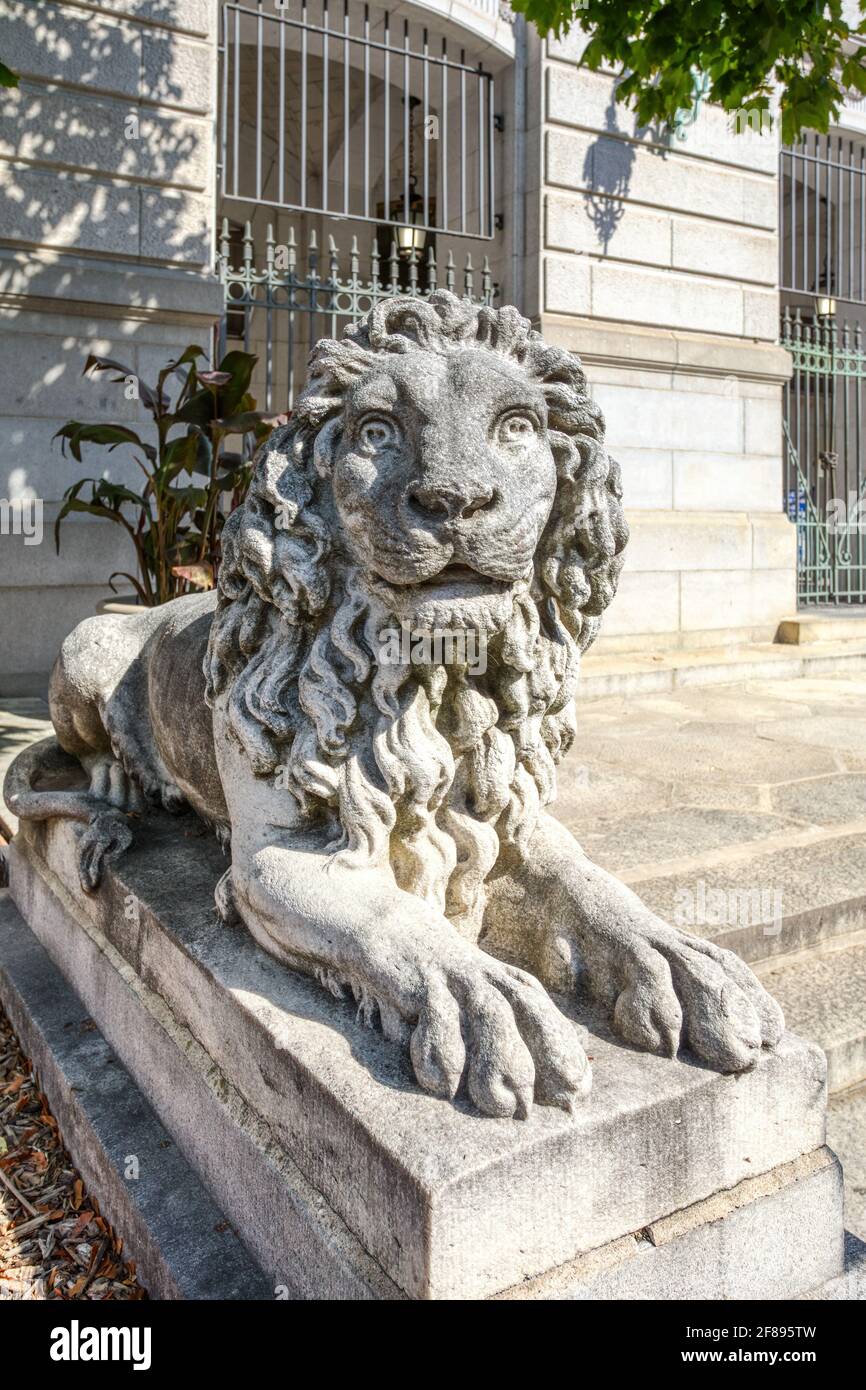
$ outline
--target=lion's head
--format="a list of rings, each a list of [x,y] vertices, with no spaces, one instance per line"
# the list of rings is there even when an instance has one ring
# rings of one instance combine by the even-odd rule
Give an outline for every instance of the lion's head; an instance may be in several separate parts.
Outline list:
[[[539,808],[555,795],[554,766],[574,738],[573,697],[580,654],[596,635],[600,615],[614,594],[627,538],[617,465],[605,453],[602,414],[590,400],[579,359],[547,344],[512,307],[494,311],[438,291],[428,299],[388,298],[337,341],[321,340],[311,355],[308,380],[290,423],[272,436],[258,457],[249,495],[224,528],[219,600],[206,663],[209,701],[227,692],[230,725],[259,776],[272,776],[279,767],[306,817],[327,823],[337,852],[357,861],[390,865],[399,885],[435,902],[466,929],[478,922],[485,880],[504,841],[530,834]],[[387,636],[407,630],[476,633],[486,645],[486,671],[474,670],[464,661],[381,660]]]

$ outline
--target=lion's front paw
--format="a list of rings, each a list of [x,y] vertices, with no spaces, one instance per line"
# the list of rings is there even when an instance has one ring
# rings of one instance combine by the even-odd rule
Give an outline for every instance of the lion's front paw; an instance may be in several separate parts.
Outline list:
[[[476,951],[470,959],[453,964],[438,964],[424,975],[423,1000],[411,1037],[410,1054],[418,1084],[435,1094],[453,1098],[465,1076],[468,1094],[480,1111],[492,1116],[526,1118],[533,1100],[571,1110],[576,1101],[590,1091],[591,1071],[573,1025],[564,1017],[535,977]]]
[[[674,1055],[682,1043],[711,1066],[722,1071],[742,1071],[756,1064],[761,1048],[775,1046],[785,1027],[780,1007],[764,989],[751,970],[735,953],[656,921],[643,927],[630,926],[617,934],[611,961],[619,990],[614,1001],[613,1027],[625,1040],[642,1049]]]

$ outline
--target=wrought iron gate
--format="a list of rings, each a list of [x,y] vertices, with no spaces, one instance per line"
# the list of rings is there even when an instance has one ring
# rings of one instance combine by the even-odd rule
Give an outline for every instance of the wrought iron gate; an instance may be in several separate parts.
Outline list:
[[[377,301],[400,294],[425,298],[441,287],[482,304],[493,304],[497,290],[485,255],[480,267],[473,264],[471,249],[457,263],[451,250],[439,264],[432,244],[422,254],[413,246],[403,255],[396,241],[388,241],[384,255],[377,237],[363,258],[355,236],[349,248],[340,248],[329,235],[327,251],[320,251],[315,231],[301,247],[292,228],[285,244],[277,245],[268,226],[263,263],[258,263],[250,224],[233,230],[227,220],[223,222],[218,269],[225,291],[226,312],[220,327],[219,356],[236,343],[260,357],[252,391],[267,410],[290,410],[304,377],[306,358],[319,337],[339,337],[345,324],[358,321]]]
[[[798,599],[802,606],[829,605],[848,606],[866,603],[866,460],[864,456],[864,417],[866,413],[866,354],[860,322],[838,326],[831,317],[804,320],[800,309],[783,313],[781,342],[793,354],[793,376],[785,386],[784,423],[786,508],[798,531]]]
[[[780,340],[793,356],[793,374],[784,394],[784,506],[798,533],[798,599],[801,606],[849,606],[866,604],[866,466],[864,428],[866,400],[866,142],[836,133],[824,136],[809,131],[797,145],[782,150],[780,164],[780,282],[783,310]]]

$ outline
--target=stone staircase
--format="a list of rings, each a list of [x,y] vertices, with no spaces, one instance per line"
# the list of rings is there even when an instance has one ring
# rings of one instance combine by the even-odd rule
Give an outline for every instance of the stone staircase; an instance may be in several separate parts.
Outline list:
[[[644,638],[640,650],[612,650],[603,636],[584,658],[579,698],[590,699],[611,694],[645,694],[704,685],[728,684],[756,679],[788,679],[823,675],[866,668],[866,617],[861,609],[822,609],[803,612],[779,621],[774,642],[702,647],[698,645],[667,649],[652,646],[652,638]]]
[[[762,963],[756,968],[764,984],[782,1005],[790,1028],[820,1045],[826,1054],[828,1063],[828,1088],[832,1095],[858,1087],[866,1080],[866,931],[850,937],[828,938],[795,957]]]
[[[824,641],[828,628],[807,621],[787,629],[788,640],[758,653],[750,648],[745,669],[730,651],[716,666],[711,652],[663,658],[667,677],[643,694],[607,673],[605,697],[579,699],[577,747],[561,770],[558,814],[571,826],[589,855],[626,881],[661,916],[735,950],[747,959],[782,1006],[790,1030],[822,1046],[828,1061],[828,1141],[839,1154],[846,1172],[847,1226],[866,1240],[866,702],[866,644],[854,622],[846,643]],[[720,683],[722,671],[740,671],[738,684]],[[604,663],[600,657],[586,672],[596,672]]]
[[[651,878],[622,874],[644,901],[669,920],[676,920],[677,904],[703,893],[704,900],[717,901],[710,895],[721,892],[731,904],[742,905],[751,885],[771,884],[762,916],[770,917],[774,909],[772,895],[777,885],[783,902],[792,897],[792,911],[782,910],[777,920],[725,922],[718,927],[700,923],[694,929],[743,955],[782,1007],[790,1030],[820,1045],[827,1057],[831,1131],[838,1126],[840,1145],[857,1137],[851,1156],[866,1152],[866,821],[842,823],[832,837],[796,846],[729,857],[722,865],[694,863]],[[849,1176],[849,1154],[842,1152],[849,1191],[849,1223],[866,1240],[866,1173],[857,1185]],[[848,1112],[860,1118],[858,1127],[845,1123]]]
[[[827,1116],[827,1142],[842,1160],[845,1180],[846,1229],[866,1241],[866,930],[849,936],[827,937],[796,956],[758,963],[755,969],[765,985],[781,1004],[790,1030],[818,1044],[827,1055],[829,1100]],[[863,1282],[858,1298],[866,1297],[866,1269],[864,1265]]]
[[[780,622],[776,636],[776,643],[806,646],[817,643],[848,641],[866,642],[866,615],[856,609],[841,612],[837,610],[820,609],[804,612]]]
[[[866,817],[840,823],[817,837],[789,835],[784,843],[738,846],[665,866],[666,872],[644,877],[645,868],[620,874],[650,907],[668,920],[675,921],[680,903],[705,904],[697,918],[728,913],[718,925],[698,920],[693,929],[738,952],[753,968],[782,1006],[790,1029],[820,1045],[828,1057],[828,1087],[832,1095],[866,1083]]]
[[[843,638],[831,621],[805,623],[798,620],[788,620],[779,627],[792,634],[768,643],[698,649],[614,653],[590,650],[582,664],[580,699],[591,699],[610,694],[646,694],[697,686],[727,684],[755,679],[788,679],[866,669],[866,620],[848,620]]]

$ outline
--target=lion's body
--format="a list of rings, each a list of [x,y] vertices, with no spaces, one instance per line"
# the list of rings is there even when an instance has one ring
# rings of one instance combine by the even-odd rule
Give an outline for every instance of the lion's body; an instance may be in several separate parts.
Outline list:
[[[218,595],[186,598],[136,616],[91,618],[66,639],[51,681],[51,710],[59,741],[92,775],[87,795],[15,792],[20,815],[91,818],[82,838],[81,877],[88,892],[97,889],[103,859],[130,843],[124,812],[142,809],[142,794],[173,808],[188,804],[231,846],[231,863],[216,895],[223,916],[236,915],[277,959],[314,974],[337,994],[348,989],[388,1036],[408,1043],[416,1080],[429,1091],[453,1097],[461,1083],[486,1114],[522,1115],[535,1100],[569,1106],[589,1088],[589,1067],[576,1035],[542,988],[586,984],[610,1009],[614,1028],[636,1046],[671,1053],[684,1041],[703,1059],[730,1071],[749,1066],[782,1032],[779,1011],[741,961],[658,921],[627,888],[589,862],[571,836],[545,810],[555,795],[555,766],[576,734],[573,703],[580,659],[615,591],[627,538],[617,466],[605,451],[603,422],[575,356],[547,345],[513,309],[481,309],[441,291],[427,299],[387,299],[336,342],[320,341],[292,420],[260,451],[247,500],[224,524]],[[483,643],[485,661],[385,655],[405,629],[469,634]]]
[[[48,688],[50,711],[59,742],[66,751],[83,760],[99,755],[113,756],[150,797],[173,811],[186,803],[225,837],[230,826],[214,746],[211,711],[205,700],[203,667],[217,595],[188,596],[136,615],[104,615],[84,621],[63,644]]]

